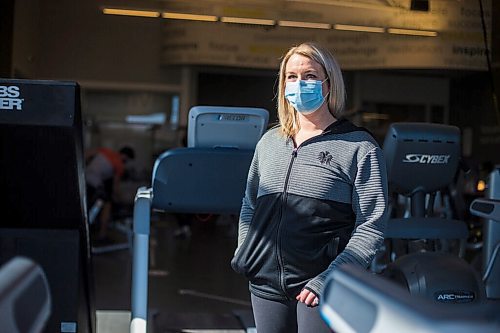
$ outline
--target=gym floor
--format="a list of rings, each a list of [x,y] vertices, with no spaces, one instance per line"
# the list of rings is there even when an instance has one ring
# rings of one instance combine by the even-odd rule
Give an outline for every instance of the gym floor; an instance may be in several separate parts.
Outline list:
[[[192,332],[244,332],[236,314],[246,316],[251,314],[250,299],[246,280],[232,271],[230,261],[237,242],[237,219],[232,216],[219,216],[208,221],[194,220],[191,228],[192,236],[179,238],[174,236],[175,231],[178,226],[175,216],[163,214],[152,217],[150,246],[149,295],[149,333]],[[95,280],[95,300],[98,313],[97,320],[98,333],[127,331],[130,307],[131,255],[129,249],[93,255],[93,261]],[[110,235],[117,241],[125,239],[112,229]]]

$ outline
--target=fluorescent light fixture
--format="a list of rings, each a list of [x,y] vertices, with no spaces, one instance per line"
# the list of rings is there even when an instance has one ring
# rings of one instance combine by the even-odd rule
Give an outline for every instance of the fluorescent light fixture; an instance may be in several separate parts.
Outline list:
[[[270,26],[275,25],[275,21],[274,20],[266,19],[244,18],[232,17],[221,17],[220,20],[221,22],[228,23],[248,24],[261,25],[266,25]]]
[[[333,29],[340,30],[350,31],[363,32],[385,33],[385,29],[380,27],[362,26],[355,25],[335,24]]]
[[[331,24],[321,23],[306,22],[282,20],[277,23],[281,26],[286,27],[308,28],[321,29],[331,29]]]
[[[401,10],[401,7],[397,6],[394,6],[390,4],[373,4],[359,1],[335,0],[288,0],[286,1],[293,2],[309,3],[316,4],[327,5],[347,7],[356,8],[368,9],[385,10]],[[391,1],[386,1],[389,2]]]
[[[126,122],[129,123],[137,124],[154,125],[161,125],[165,124],[166,120],[166,116],[165,113],[157,113],[145,115],[127,115],[126,118]]]
[[[172,19],[187,20],[202,21],[211,22],[215,22],[218,20],[217,16],[209,15],[188,14],[184,13],[163,12],[162,15],[163,18]]]
[[[160,12],[155,11],[137,10],[122,9],[112,8],[104,8],[103,10],[103,14],[114,15],[134,16],[143,17],[151,17],[153,18],[160,17]]]
[[[435,31],[417,30],[407,29],[393,28],[389,28],[388,27],[387,32],[393,34],[405,35],[422,36],[435,37],[439,34]]]

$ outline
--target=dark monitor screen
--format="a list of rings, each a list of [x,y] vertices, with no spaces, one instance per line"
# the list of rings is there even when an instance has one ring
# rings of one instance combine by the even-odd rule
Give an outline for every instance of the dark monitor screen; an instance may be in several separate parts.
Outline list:
[[[395,192],[405,195],[409,195],[417,191],[428,193],[444,188],[452,182],[457,170],[461,156],[460,141],[460,130],[455,126],[427,123],[392,123],[388,131],[383,146],[384,153],[387,163],[388,179],[391,189]]]
[[[85,214],[82,136],[79,87],[76,83],[68,82],[16,80],[0,79],[0,209],[1,213],[0,228],[33,228],[70,229],[82,227]]]

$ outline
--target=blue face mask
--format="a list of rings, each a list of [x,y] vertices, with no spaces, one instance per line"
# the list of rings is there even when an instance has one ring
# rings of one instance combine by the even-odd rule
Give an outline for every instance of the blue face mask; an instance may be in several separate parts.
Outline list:
[[[318,110],[325,100],[326,96],[322,96],[322,83],[325,81],[307,80],[298,80],[294,82],[286,82],[285,89],[285,96],[289,103],[299,112],[303,114],[310,114]]]

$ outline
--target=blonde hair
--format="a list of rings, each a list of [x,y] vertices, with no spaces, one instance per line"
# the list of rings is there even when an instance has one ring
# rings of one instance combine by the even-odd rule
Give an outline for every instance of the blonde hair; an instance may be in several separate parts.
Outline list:
[[[297,111],[289,104],[285,97],[285,90],[286,78],[285,76],[286,66],[291,56],[297,54],[307,57],[321,65],[325,73],[329,87],[329,93],[327,99],[328,108],[331,114],[337,119],[341,117],[344,111],[345,99],[345,87],[340,67],[331,53],[326,49],[312,42],[306,42],[294,47],[290,48],[281,61],[279,73],[278,108],[278,115],[281,132],[286,136],[290,137],[296,134],[300,128],[299,124]]]

